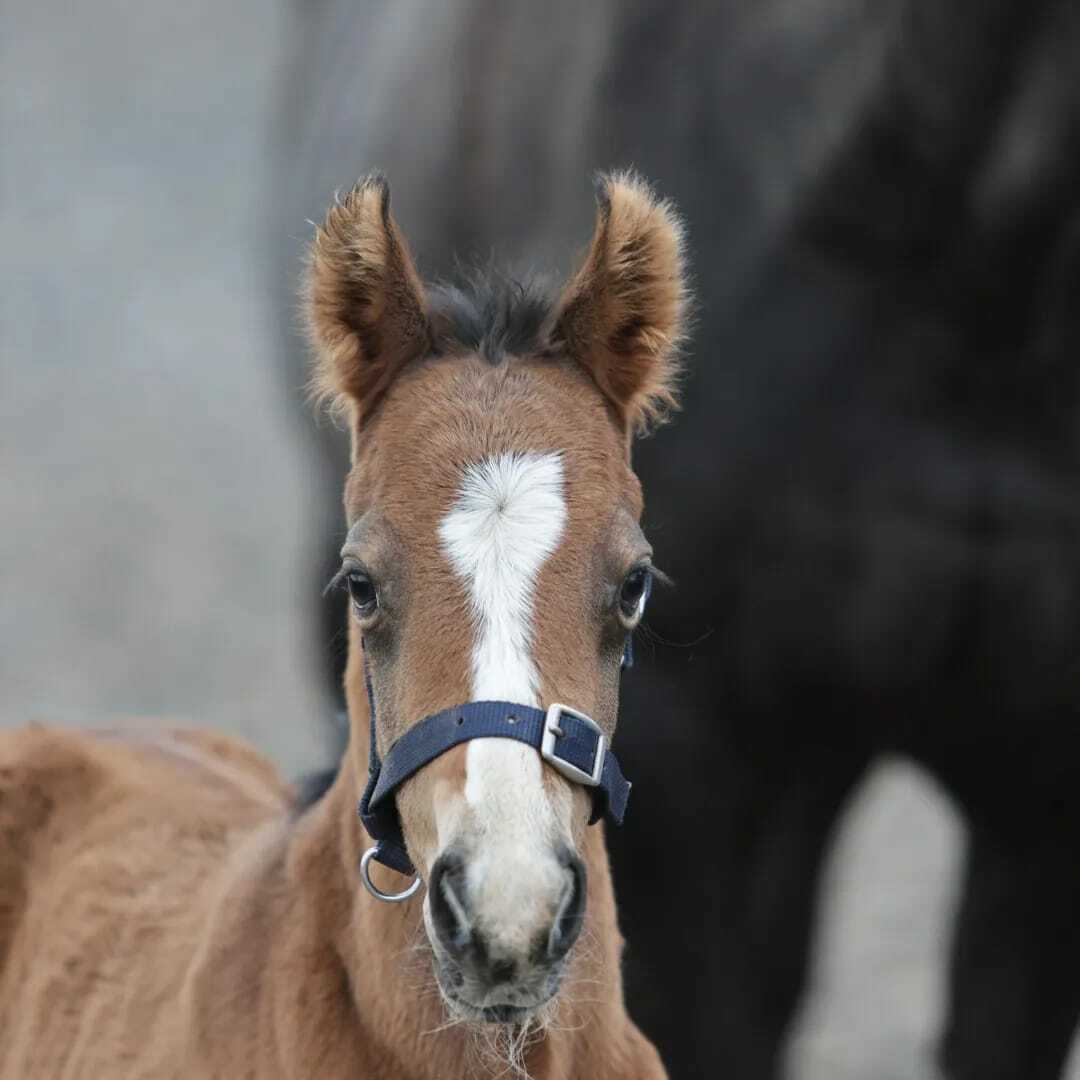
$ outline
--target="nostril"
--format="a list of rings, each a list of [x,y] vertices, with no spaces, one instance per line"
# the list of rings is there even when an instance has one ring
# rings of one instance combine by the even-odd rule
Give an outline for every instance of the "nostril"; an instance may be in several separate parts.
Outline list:
[[[579,857],[567,851],[562,858],[567,871],[567,882],[548,941],[548,954],[550,959],[559,960],[567,954],[579,936],[583,924],[587,895],[585,866]]]
[[[461,855],[449,850],[438,857],[433,867],[429,884],[429,899],[432,921],[440,942],[453,955],[460,956],[469,945],[472,935],[471,924],[465,902],[465,865]]]

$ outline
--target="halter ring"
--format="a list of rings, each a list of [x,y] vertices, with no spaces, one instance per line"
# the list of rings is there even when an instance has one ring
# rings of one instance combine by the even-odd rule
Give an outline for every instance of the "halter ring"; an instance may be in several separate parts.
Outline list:
[[[369,893],[378,900],[386,902],[401,902],[408,899],[416,893],[422,882],[418,873],[412,883],[403,891],[396,893],[384,893],[371,881],[369,865],[377,853],[378,845],[376,844],[366,850],[361,858],[360,867],[360,876],[363,884]]]

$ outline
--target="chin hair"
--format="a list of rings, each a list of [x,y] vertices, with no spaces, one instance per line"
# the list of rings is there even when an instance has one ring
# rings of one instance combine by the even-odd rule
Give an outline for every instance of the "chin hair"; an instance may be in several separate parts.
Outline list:
[[[528,1020],[516,1023],[503,1023],[466,1020],[471,1051],[478,1063],[496,1075],[510,1077],[516,1080],[530,1080],[527,1064],[529,1051],[546,1037],[548,1030],[555,1025],[559,998],[555,996],[530,1012]]]

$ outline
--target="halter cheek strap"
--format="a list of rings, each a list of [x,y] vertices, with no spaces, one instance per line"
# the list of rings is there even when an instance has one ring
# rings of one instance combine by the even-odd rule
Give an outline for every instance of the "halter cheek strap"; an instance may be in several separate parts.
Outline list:
[[[415,890],[415,885],[396,898],[382,894],[371,885],[366,866],[373,859],[407,876],[417,873],[407,853],[394,793],[405,780],[452,747],[476,738],[502,737],[537,748],[542,758],[567,778],[590,789],[594,800],[590,825],[606,816],[621,825],[632,785],[627,781],[599,726],[588,715],[562,704],[552,704],[547,710],[503,701],[475,701],[441,711],[419,722],[394,743],[384,760],[380,760],[376,741],[375,704],[370,675],[364,664],[371,719],[368,781],[359,805],[359,815],[367,832],[376,840],[376,847],[365,853],[362,877],[369,891],[383,899],[404,898]]]

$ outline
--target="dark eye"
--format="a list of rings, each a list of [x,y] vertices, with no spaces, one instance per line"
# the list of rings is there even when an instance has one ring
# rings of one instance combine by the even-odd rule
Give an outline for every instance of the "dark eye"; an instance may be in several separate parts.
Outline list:
[[[361,618],[370,618],[378,608],[378,595],[374,584],[364,571],[357,569],[353,569],[346,572],[345,581],[352,603],[357,614]]]
[[[650,591],[651,583],[651,572],[648,567],[640,566],[630,571],[622,584],[619,595],[619,605],[622,616],[628,620],[636,620],[642,613]]]

